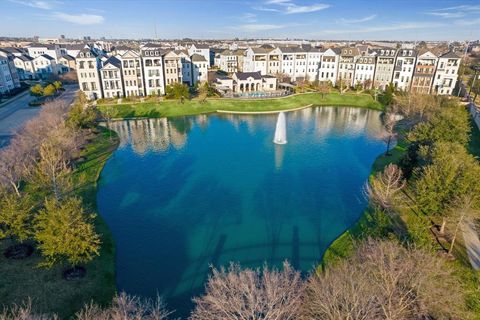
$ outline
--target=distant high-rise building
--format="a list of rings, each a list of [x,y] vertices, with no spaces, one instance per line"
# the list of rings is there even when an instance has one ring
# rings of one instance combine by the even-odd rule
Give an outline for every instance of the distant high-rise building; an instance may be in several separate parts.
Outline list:
[[[83,40],[88,41],[92,40],[91,39],[91,37],[89,36],[85,36],[84,35]]]

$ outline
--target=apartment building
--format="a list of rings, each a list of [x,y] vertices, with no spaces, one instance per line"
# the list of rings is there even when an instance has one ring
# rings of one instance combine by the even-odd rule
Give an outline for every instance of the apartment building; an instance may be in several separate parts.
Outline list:
[[[374,87],[383,90],[385,90],[390,83],[392,82],[392,78],[395,66],[395,62],[397,51],[396,49],[388,48],[380,48],[371,50],[372,53],[376,55],[377,59],[376,58],[375,74],[374,83]]]
[[[363,55],[356,58],[355,67],[354,85],[361,85],[365,89],[371,89],[373,86],[374,77],[375,73],[376,57],[374,54],[367,53],[366,55]]]
[[[417,55],[417,51],[413,49],[400,49],[397,54],[392,81],[395,87],[399,90],[408,91],[410,88],[414,70]]]
[[[121,61],[114,56],[112,56],[105,61],[102,66],[100,70],[100,74],[102,87],[103,97],[106,98],[120,98],[124,96],[123,87],[122,71],[121,67],[122,65]]]
[[[10,53],[2,50],[0,50],[0,94],[5,94],[16,88],[20,88],[20,79],[16,68],[13,60],[14,56]]]
[[[430,94],[433,83],[435,73],[438,60],[438,57],[429,51],[427,51],[417,57],[411,86],[410,91],[413,92],[425,94]]]
[[[451,51],[439,56],[438,60],[438,64],[434,79],[433,86],[433,93],[444,95],[451,95],[456,85],[460,63],[461,58],[458,55]]]
[[[139,53],[132,50],[128,50],[118,57],[121,62],[122,75],[124,91],[126,97],[135,96],[144,96],[145,94],[143,80],[142,61]]]
[[[338,71],[338,80],[342,80],[344,86],[353,86],[355,83],[354,78],[355,80],[355,65],[356,57],[360,55],[360,53],[358,49],[354,47],[345,47],[341,49],[339,60]]]
[[[76,68],[79,85],[80,89],[84,92],[88,99],[98,99],[103,97],[102,92],[101,81],[99,71],[102,65],[100,57],[97,53],[92,50],[88,48],[84,48],[80,50],[76,57]]]
[[[318,80],[322,82],[325,81],[330,81],[334,87],[335,86],[337,77],[339,61],[340,59],[341,50],[336,48],[329,48],[322,54],[320,66],[319,71],[319,75]]]
[[[165,86],[163,64],[163,57],[164,52],[159,46],[153,45],[148,45],[141,49],[142,64],[143,68],[145,84],[145,91],[146,95],[165,95]]]
[[[35,59],[36,58],[42,55],[47,55],[53,58],[54,58],[56,63],[59,63],[59,59],[64,55],[68,54],[67,49],[58,44],[32,44],[26,48],[28,52],[28,55]]]

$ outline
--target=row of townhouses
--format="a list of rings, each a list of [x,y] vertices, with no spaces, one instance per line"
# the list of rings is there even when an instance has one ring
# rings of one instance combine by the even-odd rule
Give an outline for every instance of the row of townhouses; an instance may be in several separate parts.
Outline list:
[[[187,50],[164,49],[156,44],[145,44],[139,51],[126,48],[117,48],[115,55],[109,57],[89,48],[82,49],[76,56],[76,70],[80,88],[90,99],[153,95],[161,95],[165,94],[166,87],[175,83],[182,83],[192,86],[199,82],[207,82],[210,56],[209,49],[206,53],[203,48],[191,47]]]
[[[245,72],[258,72],[262,75],[285,75],[293,81],[330,81],[334,86],[338,83],[345,86],[352,86],[361,85],[367,88],[373,87],[383,89],[392,82],[398,90],[411,91],[422,93],[451,94],[456,84],[461,58],[451,51],[436,56],[431,51],[419,52],[413,49],[404,49],[355,47],[332,48],[324,49],[307,46],[285,47],[275,47],[268,45],[263,45],[259,47],[233,51],[229,50],[221,51],[215,54],[215,65],[224,71],[232,73],[240,71]]]
[[[20,80],[15,66],[13,61],[13,57],[10,53],[0,50],[0,95],[8,93],[16,88],[20,88]]]

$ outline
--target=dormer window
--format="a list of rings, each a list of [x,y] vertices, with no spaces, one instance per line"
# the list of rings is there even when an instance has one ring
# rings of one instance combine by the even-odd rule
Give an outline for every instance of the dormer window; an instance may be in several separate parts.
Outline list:
[[[86,57],[90,57],[90,53],[88,51],[86,54]]]
[[[149,56],[149,51],[145,51],[145,56]]]
[[[409,53],[410,57],[412,55],[412,51],[410,49]]]
[[[83,58],[84,56],[84,54],[82,53],[80,53],[80,57]]]

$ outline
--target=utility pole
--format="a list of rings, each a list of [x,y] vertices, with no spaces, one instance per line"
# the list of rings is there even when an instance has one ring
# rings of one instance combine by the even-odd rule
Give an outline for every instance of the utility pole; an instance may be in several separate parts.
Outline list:
[[[480,70],[480,66],[472,66],[471,68],[473,69],[475,73],[474,72],[474,76],[471,87],[470,86],[469,95],[470,95],[473,88],[475,84],[477,76],[477,71]]]

